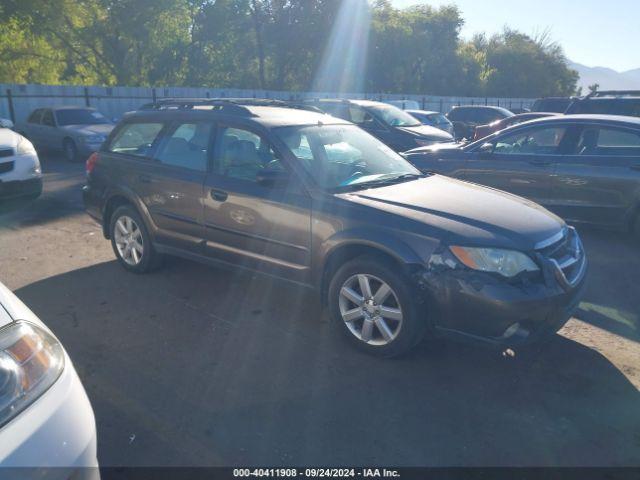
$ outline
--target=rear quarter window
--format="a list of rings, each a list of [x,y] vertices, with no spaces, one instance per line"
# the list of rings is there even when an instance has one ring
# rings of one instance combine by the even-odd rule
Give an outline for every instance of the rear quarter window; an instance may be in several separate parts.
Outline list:
[[[141,122],[139,123],[129,123],[122,126],[110,143],[107,150],[111,152],[140,156],[149,156],[153,144],[157,138],[163,127],[163,123],[153,122],[145,123]]]

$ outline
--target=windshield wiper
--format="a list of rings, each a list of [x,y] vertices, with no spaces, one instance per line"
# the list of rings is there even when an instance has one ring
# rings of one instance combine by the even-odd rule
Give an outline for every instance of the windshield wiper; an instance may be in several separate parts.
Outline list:
[[[416,179],[419,178],[423,178],[427,176],[426,174],[420,174],[408,173],[389,177],[385,177],[346,185],[342,185],[334,188],[335,191],[352,190],[359,190],[374,187],[379,187]]]

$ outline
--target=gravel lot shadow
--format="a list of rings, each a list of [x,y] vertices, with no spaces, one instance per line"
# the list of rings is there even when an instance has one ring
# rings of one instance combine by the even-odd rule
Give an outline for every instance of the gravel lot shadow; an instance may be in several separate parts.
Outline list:
[[[640,242],[625,232],[614,232],[580,226],[579,231],[588,255],[590,269],[587,289],[576,316],[586,322],[615,334],[640,342],[640,301],[637,294],[637,287],[640,283]]]
[[[504,358],[494,352],[451,343],[425,342],[409,355],[392,361],[372,358],[351,349],[334,328],[321,318],[313,293],[269,278],[214,269],[174,258],[157,274],[139,276],[127,273],[114,261],[61,274],[27,285],[16,292],[59,336],[72,358],[93,403],[97,419],[99,458],[102,465],[457,465],[640,465],[640,394],[608,360],[594,350],[557,335],[536,358]]]

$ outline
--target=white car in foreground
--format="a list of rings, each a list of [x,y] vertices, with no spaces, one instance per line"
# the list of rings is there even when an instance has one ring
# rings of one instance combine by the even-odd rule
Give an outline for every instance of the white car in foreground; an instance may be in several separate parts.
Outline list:
[[[12,123],[5,119],[0,119],[0,201],[19,198],[36,198],[42,193],[42,173],[38,156],[31,142],[21,135],[11,130]]]
[[[99,469],[83,467],[97,467],[95,419],[92,408],[84,389],[65,350],[49,329],[10,291],[0,282],[0,477],[9,471],[5,467],[36,467],[37,478],[48,478],[46,468],[55,467],[50,473],[57,479],[61,474],[66,478],[99,478]]]

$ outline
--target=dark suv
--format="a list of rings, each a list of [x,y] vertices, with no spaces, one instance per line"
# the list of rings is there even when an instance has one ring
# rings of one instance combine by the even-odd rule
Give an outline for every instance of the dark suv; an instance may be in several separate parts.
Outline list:
[[[600,91],[594,92],[582,98],[575,99],[568,107],[565,114],[602,114],[640,117],[640,91],[630,91]]]
[[[438,128],[423,124],[416,118],[395,106],[385,103],[367,100],[318,99],[305,101],[306,105],[313,106],[334,116],[354,123],[378,139],[397,152],[403,152],[417,147],[453,141],[452,135]]]
[[[240,101],[204,100],[174,107],[166,104],[156,110],[131,113],[117,126],[100,151],[87,161],[88,180],[83,192],[86,210],[101,223],[121,265],[131,272],[142,273],[159,265],[162,254],[172,254],[200,261],[260,271],[315,289],[329,309],[332,318],[353,342],[369,352],[387,356],[398,354],[415,345],[428,332],[468,338],[502,346],[531,342],[551,334],[565,323],[580,298],[587,262],[578,234],[559,218],[533,203],[505,193],[437,175],[422,174],[395,152],[353,124],[328,115],[290,108],[240,105]]]

